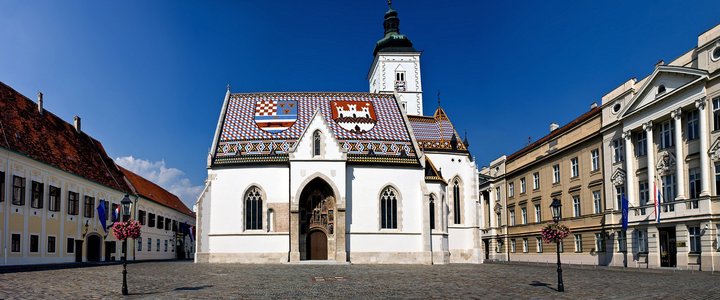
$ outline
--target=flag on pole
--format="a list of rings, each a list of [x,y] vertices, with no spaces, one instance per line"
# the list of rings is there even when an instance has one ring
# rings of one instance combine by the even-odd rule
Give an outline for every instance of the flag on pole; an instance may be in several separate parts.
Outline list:
[[[105,207],[106,205],[105,200],[100,200],[99,203],[98,207],[97,205],[98,217],[99,219],[104,231],[107,233],[106,219]]]
[[[622,197],[622,230],[627,230],[628,226],[628,219],[629,205],[628,200],[625,194],[623,194]]]
[[[654,202],[655,210],[655,214],[656,222],[659,223],[660,221],[660,203],[662,198],[661,189],[662,188],[658,188],[658,186],[659,182],[656,181],[654,185],[654,190],[655,204]]]

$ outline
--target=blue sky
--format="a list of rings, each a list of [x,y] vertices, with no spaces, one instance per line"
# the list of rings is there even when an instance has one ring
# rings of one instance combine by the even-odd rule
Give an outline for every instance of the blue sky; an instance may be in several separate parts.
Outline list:
[[[102,142],[111,156],[181,196],[189,204],[206,177],[206,160],[227,83],[231,84],[233,92],[274,91],[368,91],[367,75],[375,42],[383,36],[382,19],[387,7],[385,1],[29,1],[4,0],[0,2],[0,80],[34,100],[38,90],[45,94],[45,107],[69,122],[74,114],[82,117],[84,130]],[[437,92],[441,91],[442,105],[461,134],[466,130],[479,167],[503,154],[509,154],[546,134],[550,122],[566,123],[589,109],[591,103],[629,78],[649,75],[658,60],[670,61],[696,45],[698,35],[719,23],[720,1],[440,1],[396,0],[393,5],[399,12],[402,33],[407,34],[423,54],[421,60],[426,115],[435,110]]]

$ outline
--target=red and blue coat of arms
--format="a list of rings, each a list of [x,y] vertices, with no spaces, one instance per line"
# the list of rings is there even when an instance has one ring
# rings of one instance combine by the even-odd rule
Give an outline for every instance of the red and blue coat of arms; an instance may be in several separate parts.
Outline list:
[[[297,101],[293,100],[264,100],[256,102],[254,119],[257,126],[265,131],[272,133],[278,133],[291,127],[297,121]]]

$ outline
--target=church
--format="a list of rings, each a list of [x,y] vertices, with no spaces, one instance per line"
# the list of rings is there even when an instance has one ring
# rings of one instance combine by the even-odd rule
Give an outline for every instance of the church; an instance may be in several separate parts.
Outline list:
[[[304,261],[323,261],[339,263],[410,264],[478,263],[482,261],[479,226],[483,217],[478,205],[478,170],[469,151],[467,139],[462,139],[442,108],[438,107],[432,115],[424,116],[420,60],[421,52],[416,50],[408,37],[400,33],[398,12],[390,6],[384,17],[384,37],[377,42],[373,51],[374,59],[368,75],[369,92],[279,93],[234,93],[227,89],[208,159],[208,176],[205,187],[197,202],[197,243],[195,261],[199,263],[296,263]]]

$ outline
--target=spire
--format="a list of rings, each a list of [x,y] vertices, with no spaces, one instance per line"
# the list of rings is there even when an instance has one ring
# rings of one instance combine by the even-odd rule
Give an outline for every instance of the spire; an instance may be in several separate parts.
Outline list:
[[[441,105],[440,90],[439,92],[438,90],[437,96],[438,108],[442,107],[441,106]]]
[[[412,46],[412,42],[404,35],[400,34],[399,25],[400,21],[398,16],[398,12],[392,8],[392,1],[388,0],[388,10],[385,14],[383,23],[384,29],[384,37],[377,42],[373,53],[375,56],[379,52],[417,52]]]
[[[465,130],[464,133],[464,138],[463,143],[468,150],[470,146],[470,145],[468,141],[467,134],[467,130]]]

